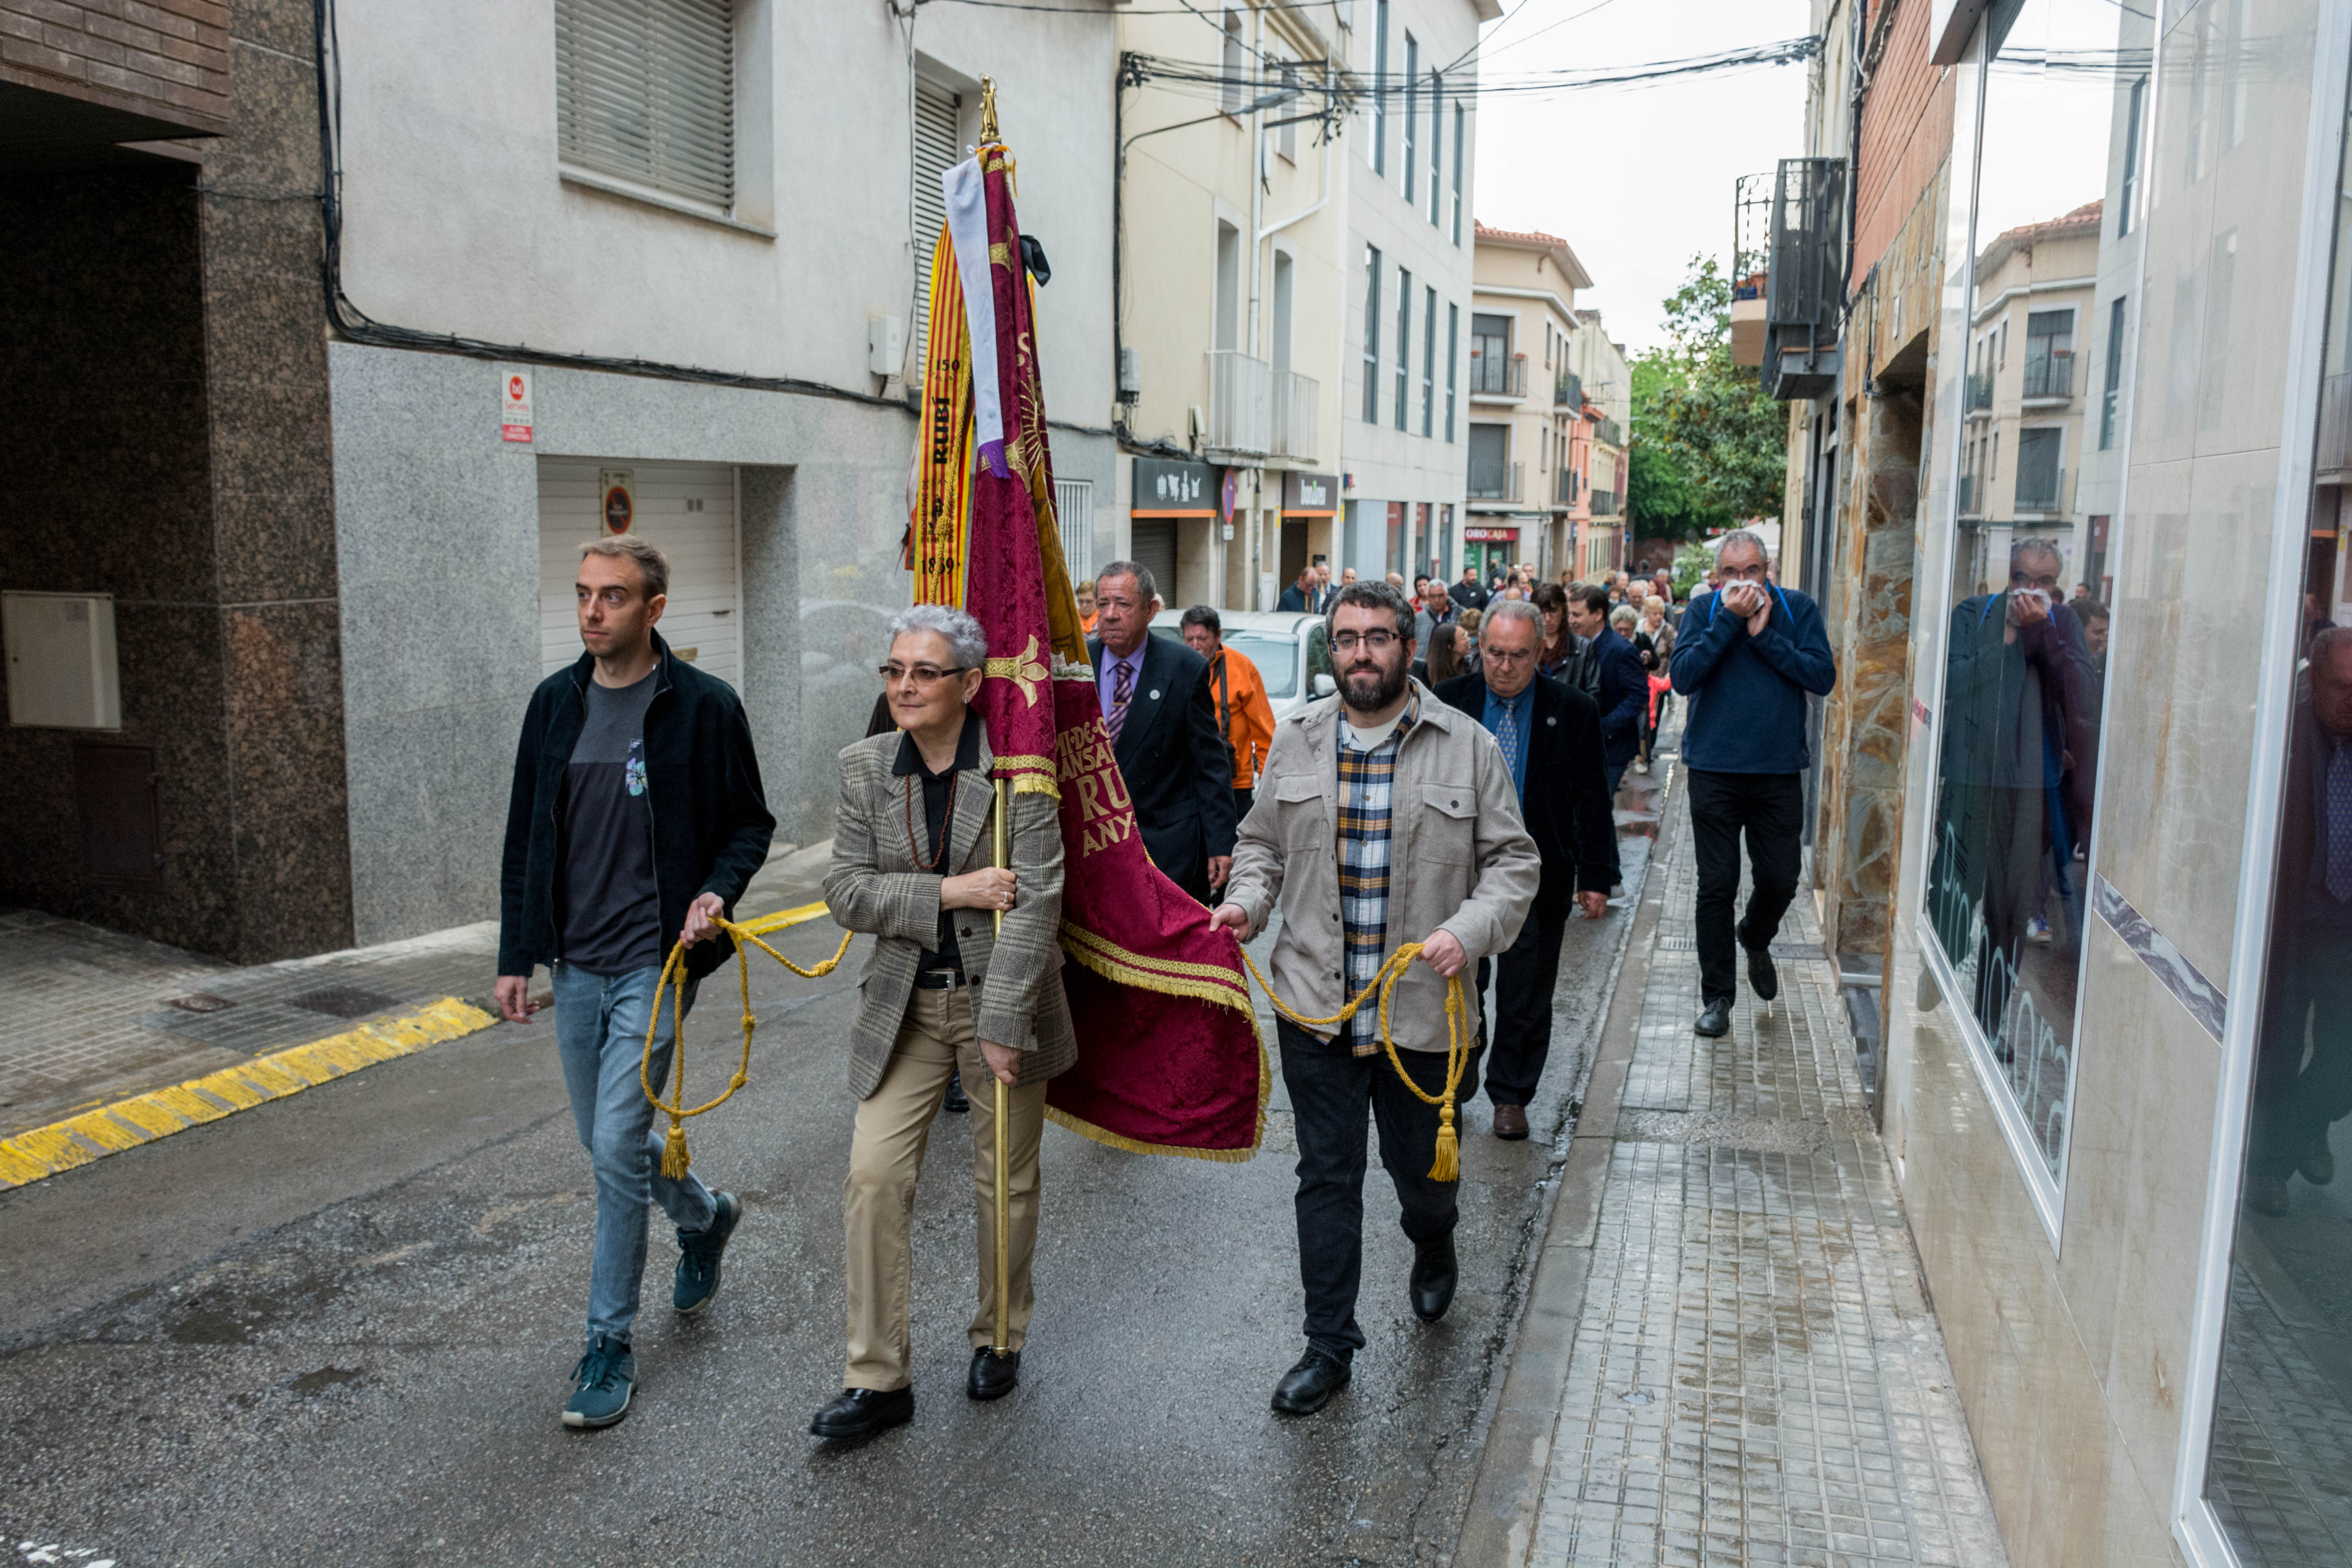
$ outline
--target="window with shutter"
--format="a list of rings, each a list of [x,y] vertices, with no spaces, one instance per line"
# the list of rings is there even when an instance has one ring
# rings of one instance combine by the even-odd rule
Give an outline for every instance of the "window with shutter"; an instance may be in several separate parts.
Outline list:
[[[734,71],[731,0],[555,0],[559,154],[564,163],[727,209],[733,205]]]
[[[926,369],[932,261],[938,237],[946,219],[940,177],[957,162],[961,101],[959,95],[919,79],[915,90],[913,194],[916,291],[913,335],[908,361],[910,379],[919,385]]]

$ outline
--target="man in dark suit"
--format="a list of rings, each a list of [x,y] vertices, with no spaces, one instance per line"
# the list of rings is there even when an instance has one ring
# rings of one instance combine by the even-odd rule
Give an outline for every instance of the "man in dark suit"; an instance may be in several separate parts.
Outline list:
[[[1649,700],[1647,674],[1633,644],[1612,628],[1608,618],[1612,608],[1607,590],[1587,584],[1569,590],[1567,616],[1570,629],[1590,642],[1590,656],[1598,671],[1598,700],[1607,788],[1612,803],[1625,772],[1637,754]],[[1613,832],[1609,847],[1612,869],[1618,866]],[[1614,875],[1611,886],[1622,880],[1622,875]]]
[[[1151,572],[1136,562],[1120,560],[1104,569],[1097,583],[1097,637],[1088,641],[1089,657],[1097,673],[1104,721],[1134,807],[1142,838],[1154,864],[1204,906],[1229,876],[1237,825],[1231,781],[1234,765],[1219,728],[1208,663],[1182,642],[1150,636],[1150,620],[1160,605]]]
[[[1311,563],[1302,569],[1294,583],[1280,595],[1276,608],[1281,612],[1308,612],[1312,610],[1317,583],[1315,568]]]
[[[2291,1208],[2288,1180],[2298,1172],[2315,1187],[2330,1184],[2336,1170],[2328,1136],[2333,1124],[2352,1111],[2352,629],[2328,626],[2309,645],[2309,691],[2294,714],[2281,831],[2269,980],[2263,1009],[2243,1201],[2258,1213],[2284,1216]]]
[[[1613,868],[1613,817],[1604,779],[1599,708],[1588,696],[1535,673],[1544,631],[1540,613],[1526,601],[1502,600],[1492,604],[1481,622],[1482,668],[1437,688],[1441,700],[1485,725],[1501,747],[1542,863],[1533,910],[1515,942],[1497,960],[1494,1033],[1485,1077],[1496,1137],[1513,1141],[1529,1136],[1526,1111],[1548,1058],[1558,965],[1573,889],[1588,918],[1602,918]],[[1480,960],[1478,984],[1486,984],[1488,960]]]

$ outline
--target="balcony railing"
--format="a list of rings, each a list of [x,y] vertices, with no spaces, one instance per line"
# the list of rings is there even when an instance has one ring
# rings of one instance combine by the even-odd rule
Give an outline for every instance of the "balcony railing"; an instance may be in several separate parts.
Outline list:
[[[2044,473],[2032,475],[2020,473],[2013,507],[2015,512],[2058,512],[2066,510],[2065,500],[2068,469],[2055,468]]]
[[[1620,499],[1618,493],[1613,490],[1595,489],[1591,493],[1591,514],[1596,518],[1614,517],[1620,510]]]
[[[1563,468],[1556,470],[1551,504],[1564,508],[1571,508],[1577,503],[1580,489],[1580,475],[1575,468]]]
[[[1580,378],[1572,373],[1563,371],[1555,375],[1554,405],[1573,410],[1581,409],[1583,395]]]
[[[1470,500],[1516,501],[1522,498],[1522,463],[1488,459],[1474,459],[1469,464],[1467,495]]]
[[[1524,356],[1502,355],[1474,350],[1469,367],[1470,393],[1475,395],[1524,396],[1526,390],[1526,361]]]
[[[2066,399],[2072,396],[2072,357],[2054,355],[2029,358],[2024,370],[2023,397],[2027,399]]]
[[[2326,377],[2323,383],[2321,416],[2315,467],[2322,476],[2337,473],[2352,466],[2352,373]]]
[[[1617,421],[1604,417],[1597,422],[1595,429],[1595,439],[1601,444],[1611,447],[1621,447],[1624,445],[1622,430]]]
[[[1961,475],[1958,481],[1958,513],[1962,516],[1978,516],[1979,489],[1977,477],[1973,475]]]
[[[1272,445],[1269,455],[1313,463],[1318,457],[1319,384],[1316,380],[1288,372],[1272,371]]]
[[[1974,373],[1966,376],[1965,412],[1969,414],[1990,410],[1992,404],[1992,376],[1988,373]]]
[[[1205,444],[1212,448],[1261,455],[1270,450],[1273,433],[1272,369],[1266,363],[1235,351],[1212,351],[1209,354],[1210,395]]]

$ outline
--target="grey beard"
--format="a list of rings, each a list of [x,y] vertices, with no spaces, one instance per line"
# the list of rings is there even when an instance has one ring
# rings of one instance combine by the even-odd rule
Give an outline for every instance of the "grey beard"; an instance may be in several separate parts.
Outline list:
[[[1383,673],[1379,685],[1369,701],[1360,701],[1351,682],[1356,677],[1352,676],[1340,681],[1340,689],[1343,704],[1354,713],[1374,713],[1389,706],[1403,694],[1410,674],[1404,661],[1401,660],[1394,668]]]

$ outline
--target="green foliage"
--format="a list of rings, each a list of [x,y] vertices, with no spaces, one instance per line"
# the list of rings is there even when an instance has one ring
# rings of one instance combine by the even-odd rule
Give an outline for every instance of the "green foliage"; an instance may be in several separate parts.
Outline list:
[[[1782,405],[1762,394],[1755,371],[1733,363],[1729,348],[1730,286],[1713,258],[1695,256],[1685,284],[1664,302],[1668,343],[1641,354],[1633,366],[1634,437],[1629,465],[1627,506],[1636,537],[1692,539],[1747,518],[1779,515],[1785,486],[1788,416]]]
[[[1716,556],[1702,544],[1686,543],[1676,549],[1671,565],[1672,581],[1677,603],[1687,603],[1692,591],[1705,579],[1715,563]]]

